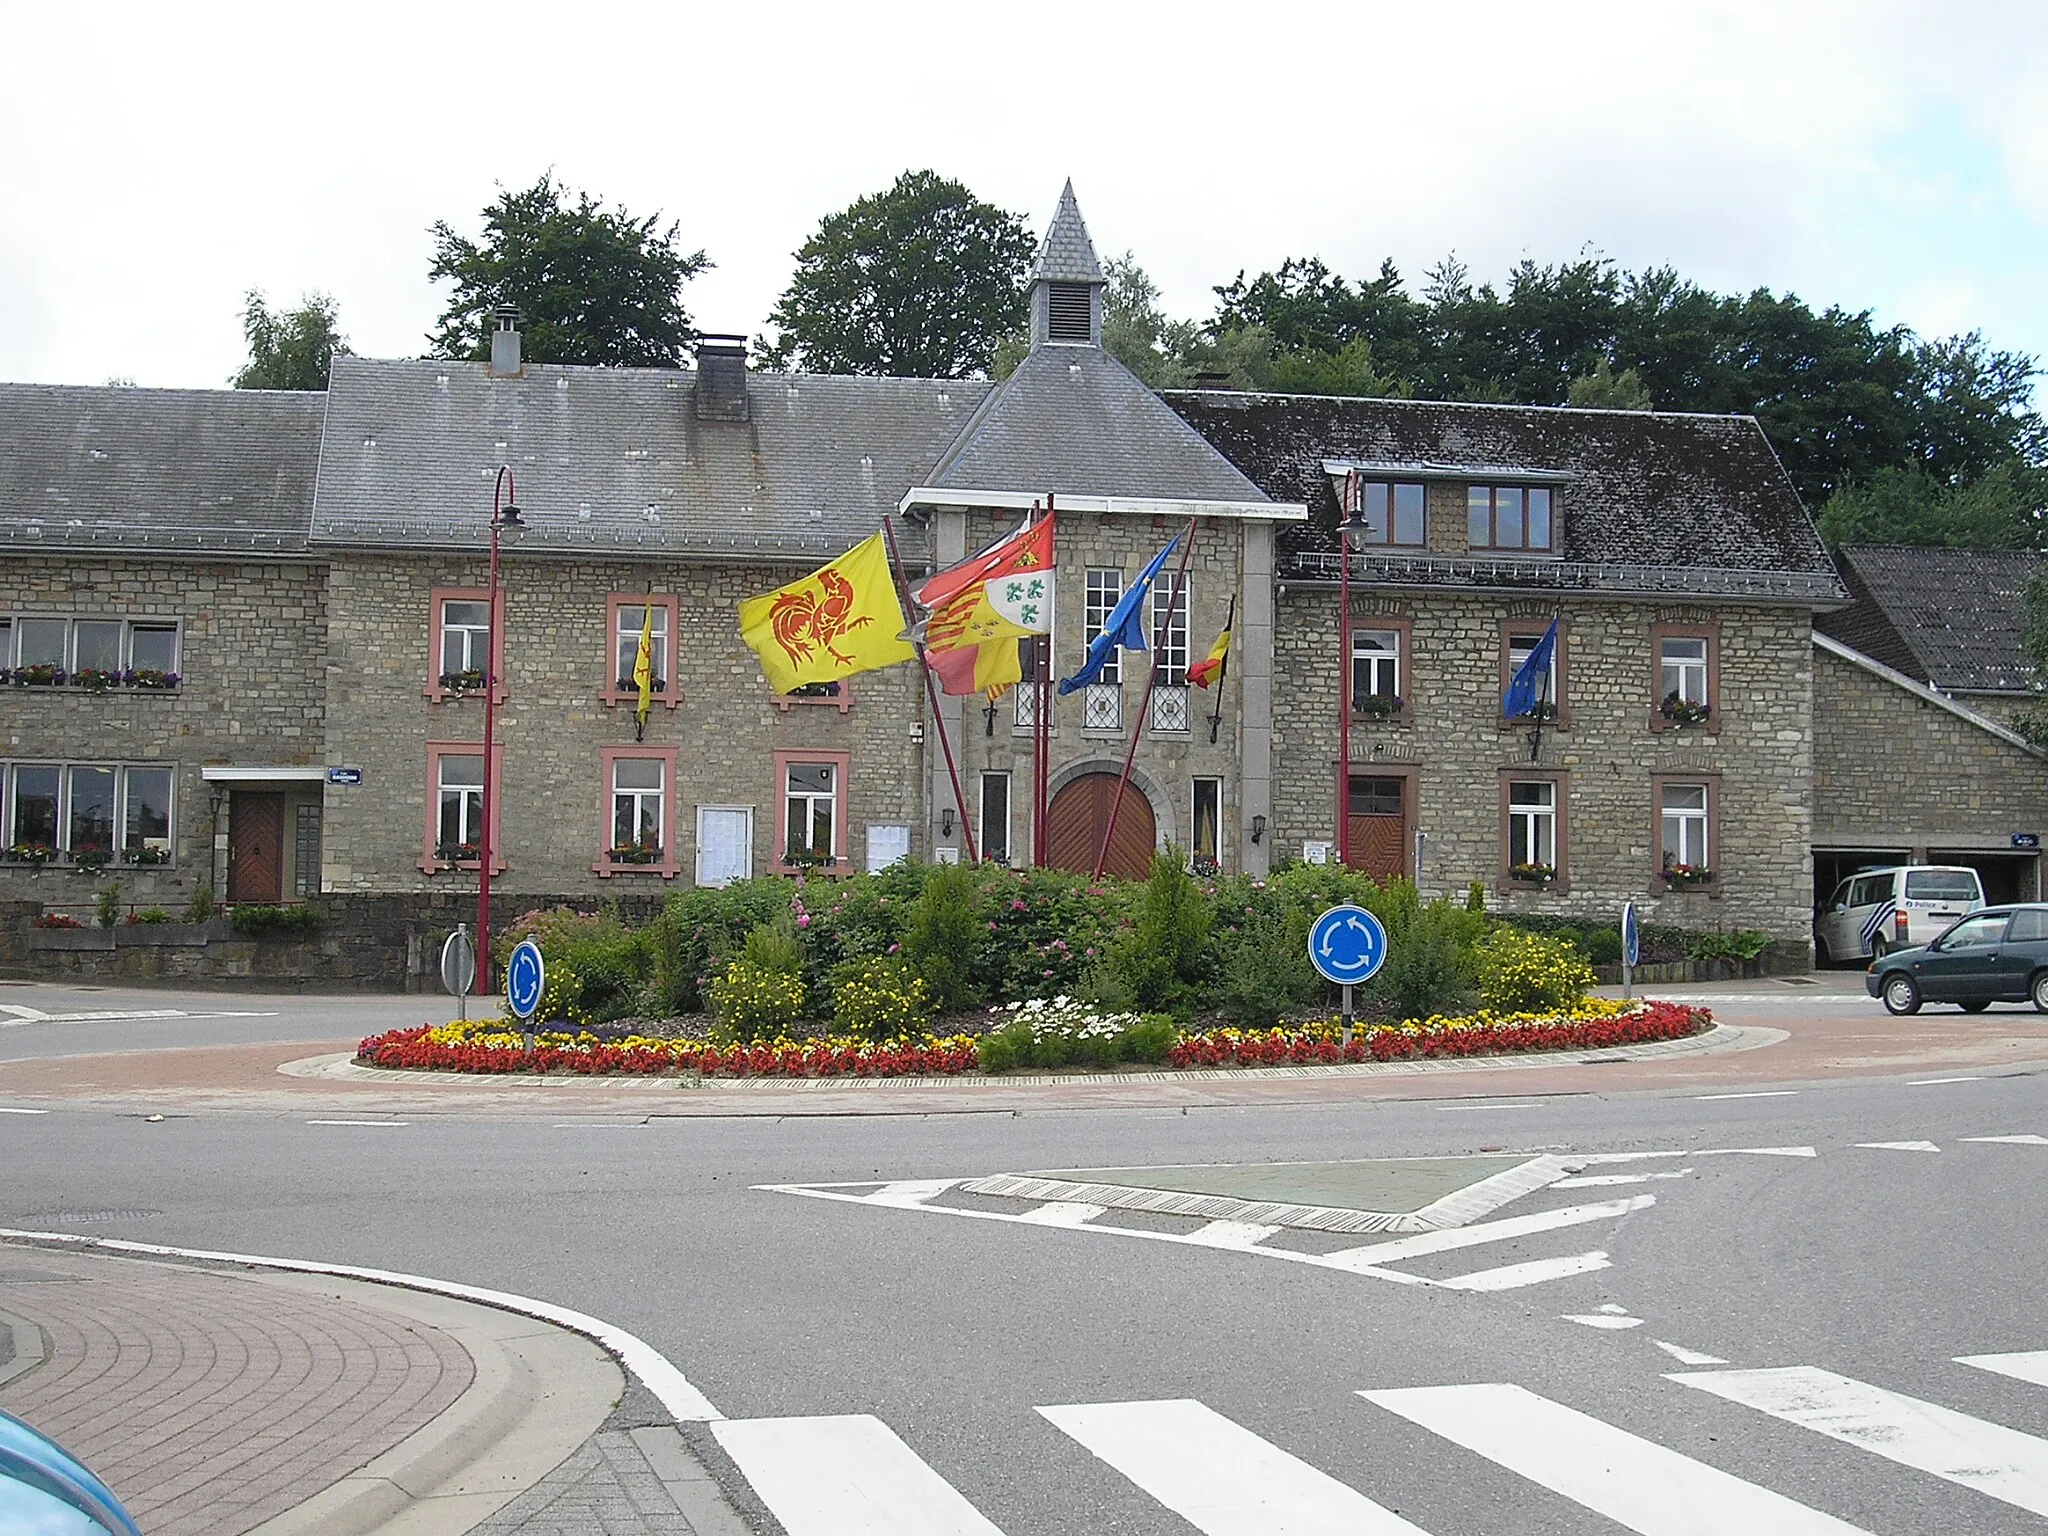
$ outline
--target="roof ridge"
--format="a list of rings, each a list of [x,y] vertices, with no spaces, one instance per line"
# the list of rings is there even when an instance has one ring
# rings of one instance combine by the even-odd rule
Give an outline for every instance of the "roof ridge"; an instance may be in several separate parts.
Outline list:
[[[1423,397],[1314,394],[1274,390],[1215,390],[1183,386],[1159,390],[1162,395],[1200,399],[1217,397],[1254,400],[1295,401],[1319,401],[1331,403],[1361,403],[1410,407],[1444,407],[1485,411],[1547,412],[1632,418],[1750,422],[1757,420],[1752,412],[1727,412],[1640,411],[1608,407],[1530,404],[1486,401],[1459,401]]]

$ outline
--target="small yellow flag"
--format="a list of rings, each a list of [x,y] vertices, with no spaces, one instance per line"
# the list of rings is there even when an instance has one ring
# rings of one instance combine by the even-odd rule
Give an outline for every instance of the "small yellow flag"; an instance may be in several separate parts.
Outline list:
[[[785,694],[807,684],[829,682],[913,659],[916,651],[902,636],[907,627],[881,535],[877,533],[818,571],[768,594],[743,600],[739,606],[740,637],[756,653],[772,691]]]
[[[643,625],[633,669],[633,679],[638,691],[636,722],[643,729],[650,714],[653,694],[652,653],[652,604],[651,599],[643,609]]]

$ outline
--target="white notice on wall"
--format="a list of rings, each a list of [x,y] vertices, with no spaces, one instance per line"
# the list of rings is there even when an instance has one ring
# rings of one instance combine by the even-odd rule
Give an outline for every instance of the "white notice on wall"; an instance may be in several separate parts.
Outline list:
[[[897,862],[908,859],[910,851],[910,829],[908,825],[892,824],[870,824],[867,833],[867,869],[869,873],[877,872]]]
[[[1312,841],[1304,841],[1303,850],[1303,861],[1308,864],[1327,865],[1332,861],[1333,845],[1328,841]]]
[[[752,811],[746,807],[723,807],[701,806],[698,813],[697,884],[707,886],[722,886],[733,880],[749,878],[751,871]]]

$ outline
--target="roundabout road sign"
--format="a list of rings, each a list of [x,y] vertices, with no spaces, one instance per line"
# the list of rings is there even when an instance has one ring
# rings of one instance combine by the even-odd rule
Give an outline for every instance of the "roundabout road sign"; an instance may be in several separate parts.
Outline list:
[[[508,1004],[515,1015],[522,1020],[530,1020],[539,1009],[545,985],[545,963],[537,945],[530,939],[518,944],[509,958],[506,970],[506,995]]]
[[[1334,907],[1321,914],[1312,926],[1309,939],[1311,961],[1320,974],[1332,982],[1349,987],[1369,980],[1384,963],[1388,949],[1387,933],[1378,918],[1362,907],[1347,904]]]

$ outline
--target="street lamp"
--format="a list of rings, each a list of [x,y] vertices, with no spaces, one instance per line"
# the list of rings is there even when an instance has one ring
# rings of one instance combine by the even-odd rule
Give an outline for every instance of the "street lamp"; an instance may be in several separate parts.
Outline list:
[[[494,757],[495,695],[499,680],[494,667],[502,644],[499,586],[501,544],[514,544],[525,530],[519,509],[511,498],[516,497],[516,482],[509,465],[500,465],[494,485],[489,566],[489,626],[485,648],[484,720],[477,942],[480,992],[492,991],[489,911],[494,839]]]

